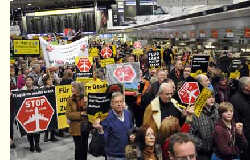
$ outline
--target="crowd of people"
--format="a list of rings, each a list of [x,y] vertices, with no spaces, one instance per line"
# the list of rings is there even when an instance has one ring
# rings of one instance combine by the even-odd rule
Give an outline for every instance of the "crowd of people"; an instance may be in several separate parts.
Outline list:
[[[224,64],[225,58],[210,62],[206,74],[200,74],[195,77],[191,77],[191,64],[182,60],[182,56],[175,56],[169,47],[164,52],[163,66],[158,69],[149,69],[146,53],[139,58],[131,54],[130,46],[125,45],[125,51],[117,52],[116,63],[120,63],[120,59],[119,55],[125,54],[124,62],[140,62],[141,70],[141,81],[138,85],[138,91],[133,95],[129,95],[120,90],[115,87],[110,91],[111,97],[110,110],[107,117],[102,121],[98,119],[92,124],[88,122],[87,109],[87,98],[85,91],[84,84],[76,81],[76,70],[74,66],[63,66],[46,68],[44,60],[41,58],[28,57],[25,58],[19,57],[16,62],[10,66],[10,90],[31,90],[40,87],[49,87],[59,85],[72,84],[72,96],[67,100],[66,114],[69,126],[68,132],[72,135],[75,146],[75,160],[82,160],[87,159],[89,134],[96,130],[98,137],[103,140],[104,144],[102,155],[108,160],[142,159],[149,160],[211,160],[234,160],[238,159],[245,160],[250,160],[250,148],[248,144],[250,141],[250,82],[249,71],[244,63],[240,69],[240,77],[237,79],[230,79],[229,76],[228,63]],[[207,100],[199,117],[194,114],[194,105],[185,105],[179,102],[177,92],[185,82],[191,82],[193,81],[198,82],[201,88],[207,88],[213,93]],[[27,137],[30,144],[30,152],[41,152],[42,150],[39,144],[40,138],[40,133],[28,133]],[[56,135],[64,134],[62,130],[50,130],[45,132],[44,142],[57,141]],[[10,103],[11,115],[10,119],[11,123],[11,133],[10,137],[11,143],[11,149],[15,147],[13,139],[13,127],[15,116],[12,114],[15,107]],[[95,74],[98,78],[103,78],[98,59],[94,60]],[[230,61],[230,55],[226,55],[226,59]]]

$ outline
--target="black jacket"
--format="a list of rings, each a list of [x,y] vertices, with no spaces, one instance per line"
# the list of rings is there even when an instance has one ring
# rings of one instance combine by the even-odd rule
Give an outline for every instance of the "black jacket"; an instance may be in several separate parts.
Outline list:
[[[244,132],[245,135],[249,142],[250,138],[250,104],[250,95],[247,95],[245,94],[241,91],[237,91],[231,98],[231,103],[233,104],[234,108],[234,114],[236,122],[242,122],[244,126],[243,128]]]

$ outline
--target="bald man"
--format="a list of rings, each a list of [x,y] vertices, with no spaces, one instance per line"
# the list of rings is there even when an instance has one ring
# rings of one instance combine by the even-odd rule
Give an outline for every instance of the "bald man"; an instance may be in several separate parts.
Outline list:
[[[144,113],[144,117],[143,122],[144,125],[150,125],[151,127],[154,131],[157,134],[161,126],[161,123],[163,119],[169,116],[173,116],[178,118],[181,124],[182,123],[183,123],[185,119],[184,115],[183,117],[181,111],[177,109],[171,101],[174,91],[173,87],[171,83],[165,83],[165,82],[160,85],[158,93],[158,96],[152,100],[150,104],[147,107]]]

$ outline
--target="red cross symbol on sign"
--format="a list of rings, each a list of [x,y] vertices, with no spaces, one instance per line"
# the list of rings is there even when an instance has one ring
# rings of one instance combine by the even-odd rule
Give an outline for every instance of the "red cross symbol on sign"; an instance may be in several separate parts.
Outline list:
[[[199,96],[200,92],[199,87],[197,82],[185,82],[182,86],[178,91],[178,95],[181,100],[182,103],[188,104],[191,105],[189,104],[194,104],[197,97]]]

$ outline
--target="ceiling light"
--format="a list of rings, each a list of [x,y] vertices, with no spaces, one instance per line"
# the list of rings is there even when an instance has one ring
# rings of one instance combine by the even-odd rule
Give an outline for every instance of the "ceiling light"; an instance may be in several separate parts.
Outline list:
[[[27,4],[29,6],[33,4]]]

